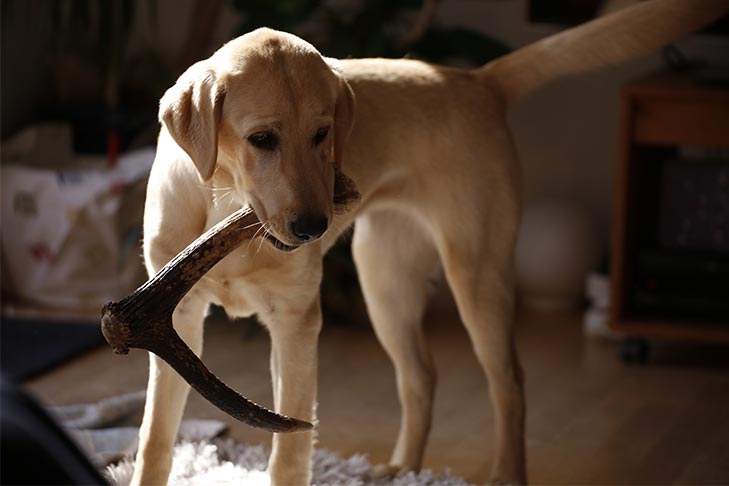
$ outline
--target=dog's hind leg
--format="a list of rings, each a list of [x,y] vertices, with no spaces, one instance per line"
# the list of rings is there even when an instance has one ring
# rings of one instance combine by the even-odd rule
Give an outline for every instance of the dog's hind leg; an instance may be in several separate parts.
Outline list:
[[[391,359],[395,369],[401,409],[401,422],[397,442],[388,465],[376,467],[375,474],[379,476],[391,475],[420,468],[430,426],[435,377],[433,362],[422,329],[422,317],[426,306],[431,277],[438,266],[438,257],[433,243],[415,221],[394,211],[381,211],[365,215],[357,220],[353,242],[353,253],[369,314],[377,336]]]
[[[137,485],[166,484],[172,464],[172,454],[174,444],[189,391],[189,385],[168,365],[158,357],[150,353],[150,363],[149,378],[144,415],[140,432],[139,445],[133,477],[131,484]],[[182,338],[197,355],[201,354],[203,337],[203,319],[209,303],[194,289],[180,302],[173,315],[173,324],[175,329]]]
[[[516,237],[518,217],[518,205],[503,201],[490,202],[495,209],[489,215],[492,219],[484,221],[479,211],[472,206],[461,205],[460,221],[454,225],[452,219],[440,222],[439,250],[448,282],[453,292],[461,318],[469,334],[476,355],[489,380],[491,399],[494,411],[496,443],[490,482],[498,484],[521,484],[526,483],[524,433],[525,410],[522,372],[518,359],[515,345],[513,323],[515,302],[512,263],[514,242]],[[460,230],[456,227],[464,221],[475,222]]]

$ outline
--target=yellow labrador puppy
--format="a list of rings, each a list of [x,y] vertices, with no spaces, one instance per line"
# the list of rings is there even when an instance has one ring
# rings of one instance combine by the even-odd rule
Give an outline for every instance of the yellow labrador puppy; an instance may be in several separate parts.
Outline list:
[[[478,358],[489,380],[496,426],[492,479],[495,483],[525,483],[524,394],[512,327],[514,304],[512,258],[520,211],[519,164],[504,113],[510,105],[549,80],[638,56],[709,22],[728,8],[727,0],[651,0],[541,41],[474,70],[447,68],[413,60],[368,59],[339,61],[323,58],[314,47],[295,36],[263,28],[231,41],[209,58],[190,67],[161,99],[159,147],[149,182],[144,225],[144,257],[152,275],[192,240],[241,206],[252,206],[263,223],[260,236],[227,257],[199,282],[174,313],[174,327],[197,354],[202,350],[203,318],[210,302],[222,305],[234,317],[257,313],[272,338],[271,368],[276,412],[313,422],[317,382],[317,339],[322,323],[319,299],[322,255],[355,219],[354,255],[374,330],[395,365],[402,412],[400,432],[389,464],[378,470],[383,475],[420,468],[430,424],[435,373],[421,325],[431,273],[442,265]],[[189,388],[165,363],[152,355],[149,386],[133,484],[165,484],[171,465],[171,452]],[[309,484],[313,432],[275,435],[269,469],[273,485]],[[361,204],[341,215],[334,210],[335,171],[337,167],[352,179],[361,193]]]

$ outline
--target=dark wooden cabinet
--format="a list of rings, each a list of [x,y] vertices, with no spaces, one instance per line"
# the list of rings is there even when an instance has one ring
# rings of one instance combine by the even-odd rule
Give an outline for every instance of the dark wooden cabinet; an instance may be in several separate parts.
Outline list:
[[[691,210],[701,211],[701,218],[719,218],[720,226],[712,230],[721,240],[726,208],[716,207],[715,201],[729,201],[729,176],[729,85],[698,80],[695,75],[658,75],[627,85],[622,92],[620,146],[615,185],[612,244],[610,325],[615,329],[633,336],[673,338],[729,342],[729,252],[726,247],[693,248],[688,234],[672,239],[670,232],[681,226],[692,226]],[[681,183],[694,192],[694,196],[711,207],[698,209],[681,199]],[[682,155],[686,150],[714,154],[712,160],[693,160]],[[702,186],[693,187],[692,177],[709,188],[708,194],[701,194]],[[672,202],[675,213],[667,212],[666,206],[672,197],[679,200]],[[688,241],[685,248],[680,247],[681,238]],[[685,222],[671,220],[685,217]]]

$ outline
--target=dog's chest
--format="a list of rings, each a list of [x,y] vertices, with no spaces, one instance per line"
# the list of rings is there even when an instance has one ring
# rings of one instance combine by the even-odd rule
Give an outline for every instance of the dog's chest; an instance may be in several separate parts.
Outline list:
[[[260,288],[252,285],[244,278],[225,278],[220,280],[212,282],[211,288],[214,299],[214,303],[223,306],[229,316],[234,317],[247,317],[260,311],[261,307],[265,307],[265,292],[262,292]]]
[[[210,290],[213,302],[224,307],[228,315],[235,317],[245,317],[260,312],[270,306],[271,297],[266,282],[269,271],[265,266],[261,267],[261,263],[265,256],[259,254],[254,257],[244,249],[240,249],[233,252],[216,265],[204,278],[205,287]]]
[[[229,316],[243,317],[255,314],[264,315],[269,317],[299,314],[306,311],[318,293],[321,276],[321,250],[318,245],[299,249],[292,253],[287,253],[277,250],[267,241],[262,242],[254,240],[253,245],[262,245],[256,249],[243,245],[222,260],[203,278],[205,287],[210,291],[210,301],[224,307]]]

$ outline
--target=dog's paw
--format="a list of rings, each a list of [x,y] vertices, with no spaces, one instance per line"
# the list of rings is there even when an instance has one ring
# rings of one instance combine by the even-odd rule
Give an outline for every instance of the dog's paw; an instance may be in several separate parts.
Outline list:
[[[370,476],[373,479],[378,479],[391,478],[399,476],[405,474],[411,470],[411,469],[399,465],[393,464],[380,464],[373,466]]]

